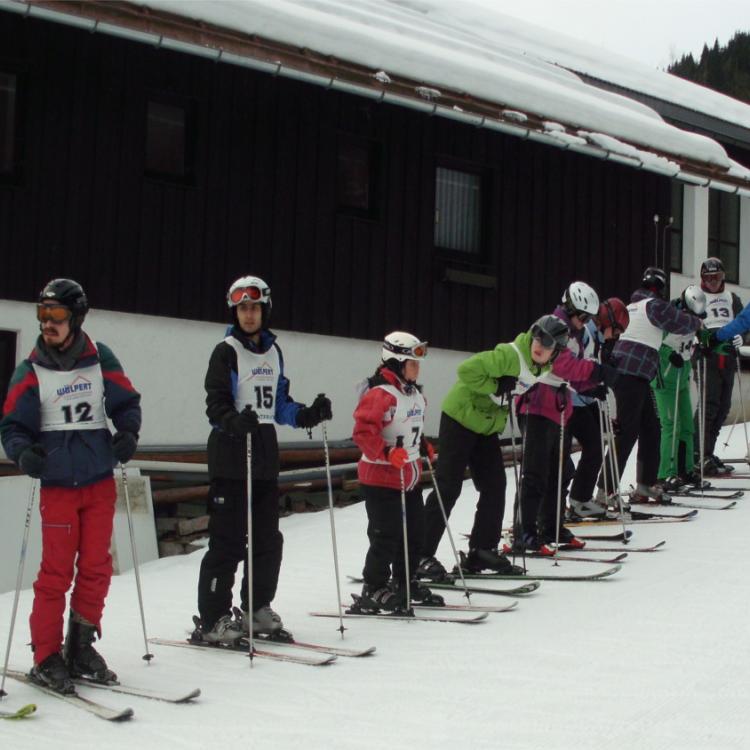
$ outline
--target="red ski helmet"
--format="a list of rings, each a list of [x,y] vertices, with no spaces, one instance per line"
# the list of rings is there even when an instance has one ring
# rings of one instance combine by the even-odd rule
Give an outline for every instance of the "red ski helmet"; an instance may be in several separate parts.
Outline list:
[[[629,323],[629,314],[626,306],[622,300],[613,296],[603,301],[599,307],[598,316],[600,330],[611,327],[613,331],[621,333],[625,331]]]

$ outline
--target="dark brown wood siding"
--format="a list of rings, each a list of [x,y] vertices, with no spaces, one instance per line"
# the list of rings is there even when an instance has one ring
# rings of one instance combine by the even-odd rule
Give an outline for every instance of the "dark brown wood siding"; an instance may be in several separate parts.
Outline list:
[[[15,184],[0,184],[0,298],[32,300],[48,278],[64,274],[84,284],[93,306],[112,310],[213,321],[226,320],[224,296],[229,281],[248,272],[262,276],[272,286],[276,328],[375,340],[392,328],[411,330],[438,346],[469,350],[486,348],[511,336],[554,307],[570,280],[587,279],[602,295],[627,297],[654,256],[653,215],[669,213],[669,180],[648,173],[493,132],[297,82],[118,39],[0,12],[0,66],[21,72],[24,132],[21,176]],[[481,172],[484,196],[483,256],[467,266],[460,254],[435,250],[432,242],[436,166]],[[182,104],[194,114],[194,175],[186,185],[144,176],[147,102],[151,96]],[[348,135],[374,143],[379,173],[374,188],[377,209],[369,219],[337,210],[336,143]],[[446,266],[496,277],[496,289],[444,281]]]

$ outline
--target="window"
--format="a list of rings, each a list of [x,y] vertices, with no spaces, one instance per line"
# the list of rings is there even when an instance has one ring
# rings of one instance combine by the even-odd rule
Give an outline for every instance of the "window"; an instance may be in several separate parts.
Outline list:
[[[722,260],[726,274],[726,280],[731,283],[739,283],[739,238],[740,216],[740,200],[738,196],[715,190],[709,190],[709,199],[708,255],[717,257]]]
[[[436,247],[473,254],[479,254],[481,249],[482,192],[481,175],[437,166],[436,173],[436,182],[434,228],[434,243]]]
[[[683,184],[676,181],[672,181],[671,188],[671,213],[672,223],[668,232],[668,236],[670,259],[670,270],[678,273],[682,273],[683,229],[683,206],[684,188]],[[667,252],[665,244],[664,252]]]
[[[342,135],[339,140],[337,151],[337,202],[339,209],[346,213],[367,218],[376,218],[378,213],[377,188],[377,178],[379,158],[379,145],[366,140]]]
[[[5,176],[12,175],[16,170],[17,163],[16,144],[17,102],[17,77],[13,74],[5,73],[0,71],[0,175]]]
[[[147,111],[146,155],[146,173],[152,176],[182,180],[192,177],[192,155],[190,139],[190,118],[188,109],[183,106],[153,100],[148,102]]]

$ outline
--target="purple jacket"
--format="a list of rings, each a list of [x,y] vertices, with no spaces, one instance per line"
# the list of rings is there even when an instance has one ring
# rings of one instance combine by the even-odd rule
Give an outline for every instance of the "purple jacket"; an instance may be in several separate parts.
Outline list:
[[[551,373],[569,382],[575,390],[580,391],[592,388],[599,384],[598,371],[599,366],[591,360],[577,359],[570,349],[565,349],[557,355],[552,366]],[[530,414],[542,416],[559,425],[561,421],[561,408],[564,402],[557,388],[544,384],[538,384],[517,399],[517,411],[522,414]],[[565,398],[563,411],[565,415],[566,423],[570,420],[573,410],[572,394],[568,391]]]
[[[631,297],[631,302],[637,302],[648,297],[652,298],[646,309],[648,320],[655,326],[666,332],[684,335],[696,331],[701,325],[700,319],[690,313],[681,310],[646,289],[637,289]],[[641,378],[650,381],[655,377],[659,363],[659,351],[639,342],[619,339],[614,347],[612,356],[619,373]]]

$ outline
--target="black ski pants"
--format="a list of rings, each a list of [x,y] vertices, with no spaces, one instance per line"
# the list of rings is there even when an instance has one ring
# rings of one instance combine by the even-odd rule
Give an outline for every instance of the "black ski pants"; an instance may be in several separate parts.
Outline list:
[[[617,408],[617,428],[614,440],[619,472],[621,477],[634,445],[638,440],[636,480],[651,487],[657,480],[660,457],[660,443],[661,431],[652,388],[648,380],[631,375],[621,374],[613,387]],[[608,468],[608,460],[601,471],[607,471],[607,487],[611,488],[616,486]],[[598,482],[599,488],[604,486],[603,477],[601,473]]]
[[[475,487],[479,493],[469,544],[469,549],[496,549],[500,541],[505,504],[506,477],[501,448],[497,434],[482,435],[468,429],[446,414],[442,412],[439,433],[439,457],[436,464],[436,480],[447,516],[449,516],[461,492],[467,465]],[[435,555],[445,529],[445,523],[434,489],[427,498],[425,510],[425,532],[421,552],[421,557],[431,557]]]
[[[514,524],[514,538],[526,540],[536,538],[541,543],[555,541],[557,534],[558,504],[558,476],[562,451],[563,484],[561,490],[559,516],[561,526],[564,520],[564,489],[572,435],[566,424],[561,444],[561,426],[540,415],[528,415],[521,420],[524,433],[520,497],[521,509],[520,515],[521,534],[518,530],[518,517]]]
[[[602,464],[602,446],[598,402],[584,406],[576,406],[573,411],[573,415],[570,421],[570,433],[578,442],[581,448],[580,458],[577,467],[573,470],[573,460],[568,456],[568,467],[566,475],[574,471],[573,480],[570,490],[570,497],[575,500],[586,501],[592,498],[597,477]],[[562,480],[567,481],[565,474]]]
[[[403,526],[400,490],[363,484],[361,488],[365,496],[365,505],[368,518],[368,536],[370,544],[366,557],[363,572],[364,582],[374,588],[380,588],[386,585],[392,574],[394,580],[400,583],[405,583],[406,577],[403,536]],[[419,558],[419,547],[423,534],[424,509],[421,489],[418,487],[405,493],[407,536],[410,578],[414,577]]]
[[[201,563],[198,588],[198,609],[204,628],[209,630],[220,617],[231,613],[233,588],[238,564],[244,565],[240,596],[241,609],[248,611],[247,582],[247,492],[245,481],[216,479],[212,481],[209,502],[209,540],[208,549]],[[283,537],[279,529],[278,487],[276,480],[257,480],[252,482],[253,609],[271,604],[276,592],[282,556]]]
[[[706,383],[705,408],[706,412],[705,427],[705,456],[714,455],[716,442],[720,431],[730,411],[734,383],[736,378],[737,366],[735,357],[731,355],[721,355],[713,353],[706,358]],[[696,438],[694,448],[697,465],[700,453],[698,412],[696,410],[695,423],[695,434]],[[698,359],[698,367],[702,363]]]

